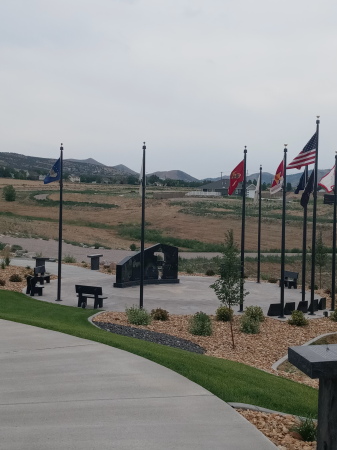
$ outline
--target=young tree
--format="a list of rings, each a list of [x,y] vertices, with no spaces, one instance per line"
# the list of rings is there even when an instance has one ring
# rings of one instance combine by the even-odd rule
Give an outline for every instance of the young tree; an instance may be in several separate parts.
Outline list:
[[[232,310],[232,307],[239,304],[241,300],[241,288],[242,284],[241,273],[241,262],[239,254],[239,250],[234,240],[234,234],[232,229],[226,233],[222,257],[220,259],[219,268],[220,278],[214,283],[210,287],[214,289],[215,293],[222,304]],[[233,350],[235,348],[232,318],[230,318],[230,324]],[[248,292],[244,292],[244,296],[248,294]]]
[[[12,185],[8,185],[3,188],[3,197],[4,197],[6,201],[15,201],[16,199],[16,192],[13,186]]]
[[[320,230],[316,243],[315,262],[316,266],[319,268],[320,282],[320,289],[322,289],[322,271],[325,267],[327,263],[327,259],[328,257],[327,252],[327,248],[324,244],[322,234],[322,230]]]

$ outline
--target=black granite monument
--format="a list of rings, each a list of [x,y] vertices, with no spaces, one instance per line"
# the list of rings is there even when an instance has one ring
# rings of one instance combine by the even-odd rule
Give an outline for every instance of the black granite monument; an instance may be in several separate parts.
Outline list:
[[[144,284],[154,284],[175,283],[179,283],[178,274],[178,248],[164,244],[157,244],[144,250]],[[114,283],[114,287],[121,288],[133,286],[140,284],[140,275],[141,253],[137,252],[136,254],[125,258],[116,265],[116,282]],[[162,254],[163,259],[159,258],[159,253]]]

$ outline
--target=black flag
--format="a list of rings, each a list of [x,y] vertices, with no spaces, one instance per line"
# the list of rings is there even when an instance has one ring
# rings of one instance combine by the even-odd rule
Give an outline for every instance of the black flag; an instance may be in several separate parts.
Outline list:
[[[294,192],[296,194],[298,194],[300,190],[301,191],[305,189],[306,179],[306,170],[304,170],[303,174],[302,174],[298,184]]]
[[[314,185],[314,176],[315,172],[313,171],[312,171],[305,188],[300,201],[301,205],[303,208],[307,206],[309,201],[310,195],[313,191]]]

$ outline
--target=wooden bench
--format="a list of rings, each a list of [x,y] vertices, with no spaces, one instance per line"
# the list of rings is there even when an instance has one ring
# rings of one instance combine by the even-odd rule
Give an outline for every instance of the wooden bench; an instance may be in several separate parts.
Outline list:
[[[108,297],[103,297],[102,291],[102,287],[94,286],[79,285],[75,285],[76,295],[77,293],[78,299],[78,307],[86,308],[87,304],[87,299],[89,298],[93,298],[94,300],[94,309],[101,308],[103,307],[103,299],[105,299]]]
[[[32,296],[33,296],[36,294],[38,294],[38,296],[42,296],[44,286],[40,285],[42,284],[37,284],[38,282],[37,277],[29,275],[27,277],[27,283],[26,294]]]
[[[291,289],[291,287],[294,287],[294,289],[297,289],[297,282],[299,273],[296,272],[286,271],[284,273],[284,286],[288,288],[289,289]],[[281,287],[281,279],[279,279],[279,284]]]
[[[44,285],[44,281],[46,281],[46,283],[50,283],[50,274],[46,272],[45,267],[46,266],[38,266],[34,268],[34,276],[40,284]]]

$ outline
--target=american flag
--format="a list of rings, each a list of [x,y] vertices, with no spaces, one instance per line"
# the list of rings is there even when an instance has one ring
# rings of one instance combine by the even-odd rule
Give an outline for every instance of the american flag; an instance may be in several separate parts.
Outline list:
[[[287,165],[287,169],[291,169],[295,168],[300,170],[302,166],[306,166],[315,162],[317,147],[317,133],[315,133],[299,154],[294,159],[291,163]]]

